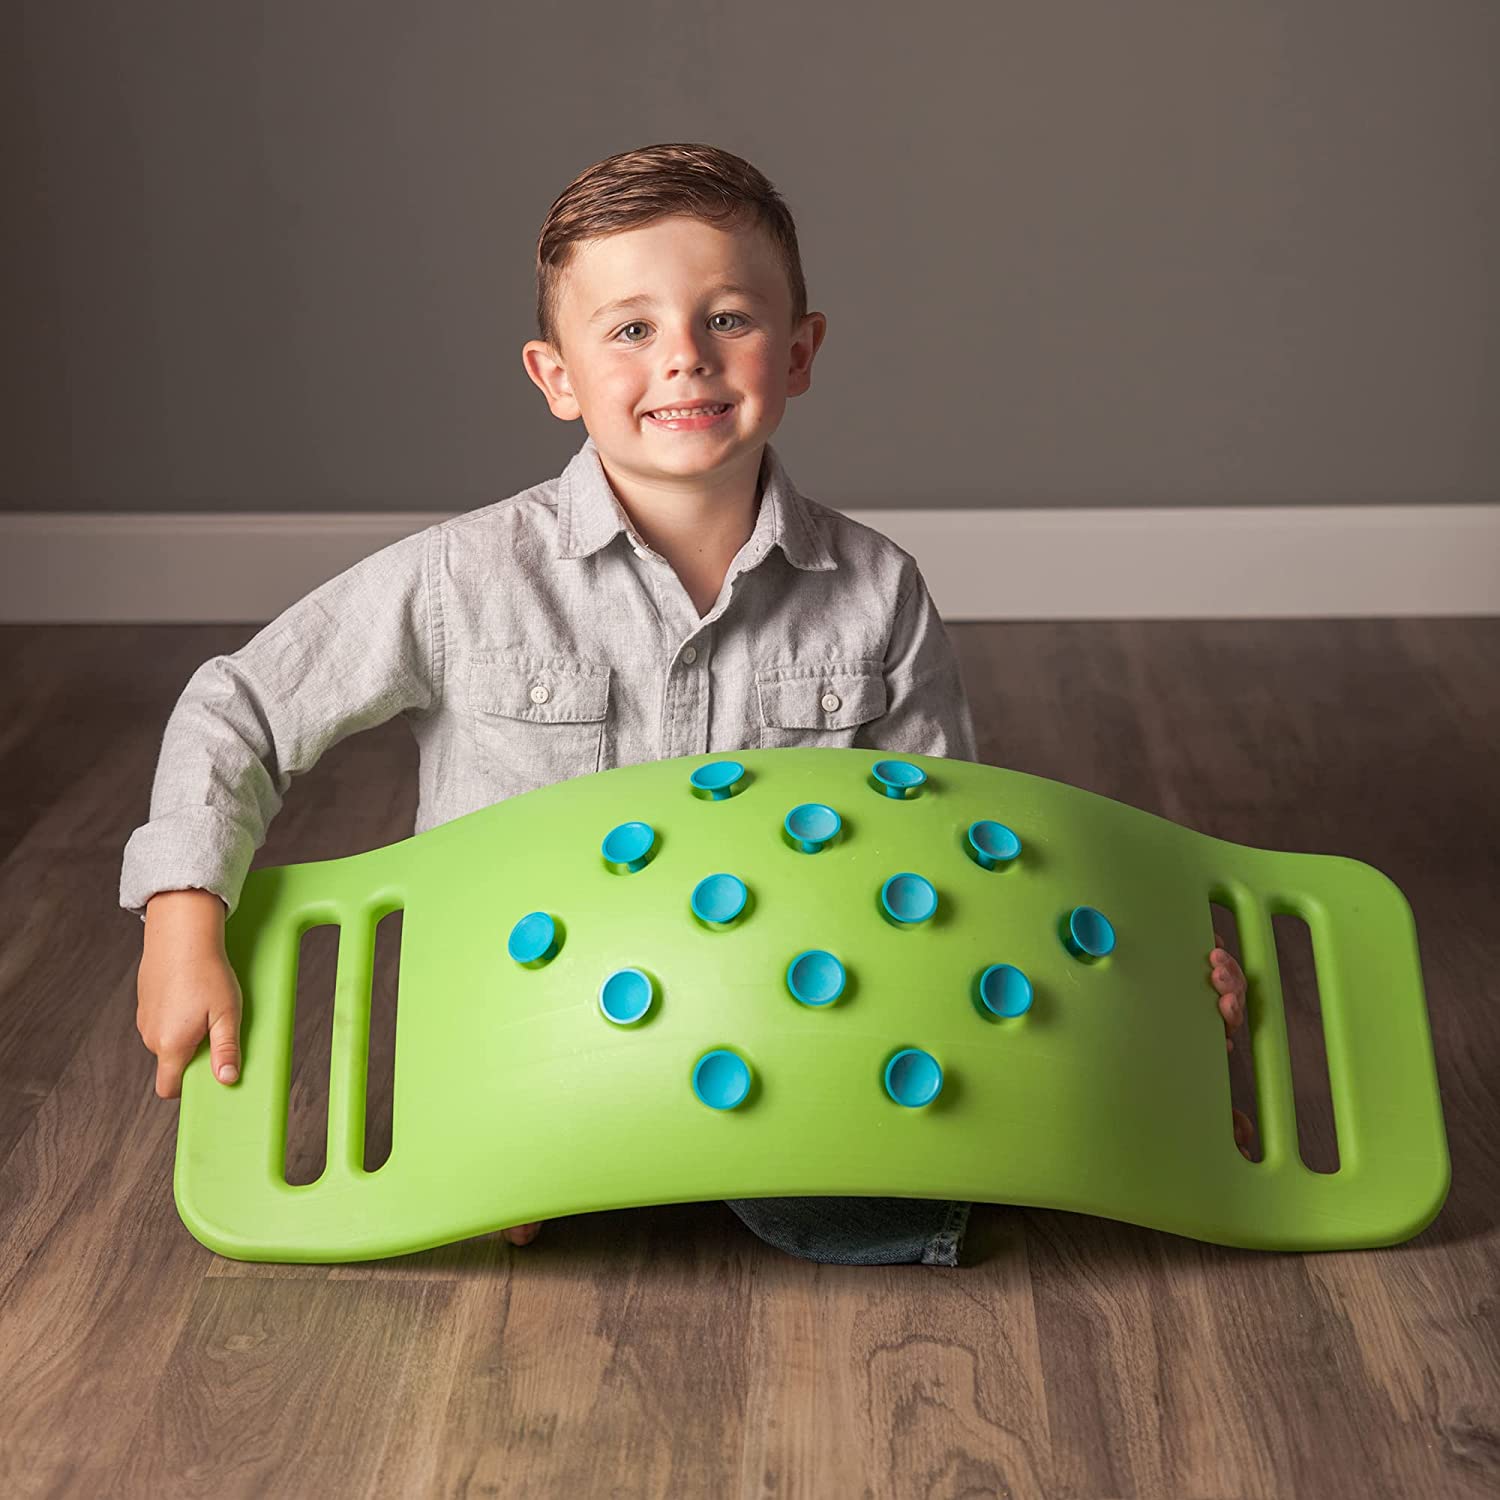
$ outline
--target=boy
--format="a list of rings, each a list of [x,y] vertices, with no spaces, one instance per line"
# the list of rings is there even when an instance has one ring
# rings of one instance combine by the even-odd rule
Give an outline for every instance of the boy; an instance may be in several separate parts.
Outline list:
[[[137,1028],[158,1061],[157,1094],[176,1098],[183,1069],[206,1034],[219,1081],[236,1078],[241,993],[223,952],[223,924],[291,779],[344,736],[403,713],[420,745],[418,832],[509,796],[616,765],[749,747],[850,746],[976,760],[975,734],[955,655],[914,559],[883,536],[799,495],[769,442],[790,397],[806,392],[827,319],[807,309],[795,229],[780,195],[750,163],[706,145],[660,145],[611,157],[586,171],[552,205],[537,244],[539,338],[523,346],[523,365],[560,421],[583,418],[588,437],[560,477],[402,540],[353,566],[287,610],[236,653],[207,661],[192,677],[167,724],[148,820],[125,848],[119,903],[145,920]],[[827,1198],[736,1200],[729,1205],[762,1239],[801,1256],[850,1264],[909,1262],[955,1265],[970,1205],[936,1200]],[[1244,980],[1234,959],[1217,947],[1210,956],[1227,1032],[1243,1020]],[[539,1224],[507,1227],[510,1242],[528,1244]]]

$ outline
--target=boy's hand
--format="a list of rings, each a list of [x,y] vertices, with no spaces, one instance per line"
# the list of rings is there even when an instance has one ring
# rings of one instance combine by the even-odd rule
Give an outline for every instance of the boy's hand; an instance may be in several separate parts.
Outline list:
[[[1210,952],[1211,983],[1219,996],[1218,1007],[1225,1024],[1226,1051],[1233,1052],[1231,1033],[1245,1021],[1247,981],[1236,959],[1223,947],[1224,939],[1216,932],[1213,937],[1217,946]]]
[[[1223,945],[1223,937],[1215,932],[1215,945],[1209,955],[1211,985],[1218,995],[1218,1007],[1225,1024],[1226,1051],[1233,1051],[1233,1041],[1230,1034],[1244,1023],[1246,1016],[1247,981],[1239,963]],[[1252,1160],[1248,1148],[1254,1141],[1254,1125],[1244,1113],[1232,1107],[1233,1134],[1237,1148],[1247,1160]]]
[[[223,1084],[233,1083],[238,1076],[240,1061],[239,1035],[243,995],[223,947],[223,905],[217,896],[204,892],[170,892],[156,895],[149,904],[143,955],[138,973],[137,1028],[146,1047],[158,1058],[155,1089],[160,1098],[180,1098],[182,1074],[205,1036],[209,1038],[214,1076]],[[155,904],[179,895],[208,898],[211,909],[198,902]]]

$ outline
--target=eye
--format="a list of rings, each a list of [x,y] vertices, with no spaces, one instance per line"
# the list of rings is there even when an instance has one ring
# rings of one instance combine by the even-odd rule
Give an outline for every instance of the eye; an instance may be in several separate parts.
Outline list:
[[[720,312],[711,316],[711,321],[718,318],[737,319],[742,323],[750,321],[745,316],[734,312]],[[615,336],[617,342],[629,329],[637,327],[649,327],[650,325],[638,320],[623,326]],[[639,343],[641,339],[625,338],[624,342],[628,344]],[[727,332],[734,331],[731,329],[720,329],[716,331]]]

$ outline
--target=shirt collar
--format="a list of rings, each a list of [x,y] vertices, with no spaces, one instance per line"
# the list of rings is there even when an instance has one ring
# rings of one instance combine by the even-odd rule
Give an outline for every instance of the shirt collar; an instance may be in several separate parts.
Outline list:
[[[556,557],[567,559],[583,558],[605,546],[621,531],[632,537],[634,531],[602,468],[596,444],[590,434],[559,477]],[[752,568],[777,544],[791,563],[804,570],[828,570],[838,567],[825,542],[822,525],[793,485],[771,443],[764,446],[760,475],[761,502],[745,565]]]

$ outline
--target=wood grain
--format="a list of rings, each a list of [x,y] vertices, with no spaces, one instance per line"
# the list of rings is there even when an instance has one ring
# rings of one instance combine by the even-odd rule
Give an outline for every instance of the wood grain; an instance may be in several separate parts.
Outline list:
[[[1073,783],[1241,844],[1352,855],[1390,874],[1415,909],[1453,1166],[1448,1204],[1422,1236],[1387,1250],[1302,1255],[1241,1252],[1079,1214],[977,1205],[959,1268],[822,1266],[764,1246],[718,1201],[572,1216],[518,1250],[494,1234],[399,1259],[334,1267],[246,1265],[213,1256],[178,1221],[170,1190],[178,1103],[155,1098],[154,1065],[133,1026],[141,924],[116,906],[120,852],[146,810],[165,717],[197,664],[248,639],[242,626],[0,627],[0,1483],[8,1496],[516,1495],[1182,1497],[1472,1497],[1500,1495],[1500,1259],[1497,1255],[1495,898],[1500,886],[1500,620],[953,624],[985,760]],[[415,745],[399,721],[342,742],[293,787],[257,863],[333,858],[408,836],[415,808]],[[1305,928],[1279,917],[1303,1158],[1318,1171],[1338,1166]],[[303,1133],[289,1145],[295,1171],[316,1173],[317,1080],[328,1042],[312,1004],[297,1050]],[[334,945],[308,942],[308,993],[330,993]],[[1225,1057],[1236,1105],[1253,1110],[1248,1048]],[[399,933],[377,951],[377,985],[389,986]]]

